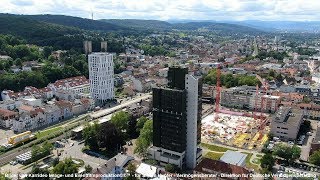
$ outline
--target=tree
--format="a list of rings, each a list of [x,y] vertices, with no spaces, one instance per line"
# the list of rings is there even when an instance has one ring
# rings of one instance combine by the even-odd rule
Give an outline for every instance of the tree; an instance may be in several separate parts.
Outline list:
[[[113,123],[119,132],[127,132],[128,128],[128,125],[130,117],[129,113],[123,111],[119,111],[121,112],[114,113],[111,118],[111,123]]]
[[[28,177],[25,179],[30,180],[35,180],[37,179],[44,180],[48,179],[50,173],[48,169],[46,168],[41,168],[37,165],[39,164],[35,164],[35,166],[34,164],[29,174],[31,174],[31,176],[33,175],[40,174],[47,175],[47,177]]]
[[[294,145],[292,147],[288,145],[282,144],[277,144],[274,148],[274,150],[273,154],[282,158],[286,159],[287,161],[287,162],[291,163],[295,160],[299,158],[301,153],[301,149],[298,146]]]
[[[40,159],[49,155],[50,155],[51,151],[53,147],[54,146],[50,143],[46,141],[42,146],[33,146],[31,152],[31,158],[32,162],[36,161]]]
[[[153,121],[151,120],[147,120],[149,121],[146,121],[143,127],[140,132],[140,134],[137,140],[136,141],[136,148],[134,149],[134,153],[138,153],[141,156],[145,156],[148,148],[152,142],[153,140]]]
[[[271,153],[266,153],[261,159],[261,167],[266,169],[267,171],[271,172],[275,163],[275,160]]]
[[[0,173],[0,180],[9,180],[9,178],[4,175],[5,174]]]
[[[91,125],[88,123],[87,123],[84,128],[82,133],[85,143],[85,145],[89,146],[89,148],[93,150],[97,150],[99,149],[98,140],[98,134],[100,127],[100,125],[96,123],[95,123],[92,125]]]
[[[18,57],[15,61],[15,65],[19,67],[22,67],[22,60],[19,58]]]
[[[269,71],[268,75],[274,78],[276,76],[276,72],[273,70],[269,70]]]
[[[136,130],[139,134],[140,132],[140,131],[143,127],[145,123],[145,122],[149,119],[144,116],[141,116],[137,121],[136,128]]]
[[[309,157],[309,159],[310,163],[314,164],[318,166],[320,166],[320,150],[316,151]]]
[[[122,143],[122,138],[116,128],[115,125],[109,122],[108,122],[101,125],[98,131],[97,139],[98,147],[102,149],[105,149],[110,152],[111,151],[118,150]]]
[[[135,175],[136,167],[133,163],[129,163],[127,167],[127,169],[129,173],[130,174],[123,179],[127,180],[137,180],[138,179]]]
[[[73,174],[78,172],[78,166],[73,162],[71,158],[66,158],[65,160],[60,162],[53,168],[52,172],[55,174]],[[63,179],[79,179],[75,177],[76,178],[60,178]]]
[[[175,165],[171,164],[166,164],[165,167],[165,171],[172,173],[176,173],[179,172],[179,168]]]
[[[92,172],[92,168],[93,169],[90,165],[86,165],[85,168],[85,172],[88,173]]]
[[[51,54],[53,50],[54,49],[50,46],[45,46],[43,49],[43,55],[46,59],[47,58],[50,56],[48,55],[52,55]]]
[[[50,55],[49,54],[48,61],[52,63],[56,60],[54,56]]]

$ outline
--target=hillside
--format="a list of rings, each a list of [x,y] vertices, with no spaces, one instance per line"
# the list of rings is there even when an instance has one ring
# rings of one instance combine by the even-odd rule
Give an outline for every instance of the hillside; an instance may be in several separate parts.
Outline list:
[[[190,30],[192,31],[202,29],[206,29],[210,31],[214,31],[218,33],[231,34],[242,33],[246,34],[247,33],[252,34],[263,33],[263,31],[258,29],[246,26],[225,23],[209,22],[192,22],[174,23],[170,23],[165,21],[153,20],[147,20],[125,19],[113,19],[105,20],[106,19],[102,20],[101,21],[120,26],[132,29],[144,30],[148,29],[149,30],[174,30],[172,29],[181,30]]]
[[[11,25],[18,22],[18,27],[24,28],[22,27],[26,26],[27,28],[25,33],[28,33],[30,29],[45,29],[44,27],[50,26],[50,29],[58,31],[53,33],[53,35],[57,33],[62,34],[71,34],[75,31],[80,29],[82,30],[101,31],[108,32],[113,31],[130,33],[140,31],[138,32],[147,31],[169,31],[174,29],[181,30],[191,30],[206,29],[210,31],[220,32],[225,34],[232,33],[261,33],[261,31],[247,26],[238,25],[225,23],[209,22],[194,22],[174,23],[170,23],[165,21],[155,20],[122,19],[108,19],[94,20],[76,17],[60,15],[20,15],[4,14],[0,14],[0,18],[11,18],[10,21]],[[25,30],[12,28],[14,29],[11,30],[20,32]],[[54,23],[56,26],[52,27]]]
[[[154,20],[147,20],[129,19],[101,19],[100,21],[123,27],[126,27],[132,29],[137,29],[141,30],[145,29],[164,30],[171,30],[172,28],[172,24],[169,23],[164,21]]]
[[[222,33],[229,34],[245,33],[252,34],[263,33],[263,31],[251,27],[240,25],[224,23],[210,22],[189,22],[185,23],[179,23],[173,24],[173,28],[175,29],[182,30],[192,30],[205,29],[210,31],[214,31]]]
[[[106,22],[88,19],[70,16],[60,15],[22,15],[25,17],[30,19],[39,21],[44,22],[57,24],[67,26],[76,27],[80,29],[89,30],[109,31],[127,30],[126,29],[115,24],[113,24]]]
[[[53,45],[58,46],[64,48],[70,48],[68,44],[71,42],[75,35],[82,33],[82,30],[75,28],[54,24],[36,21],[21,16],[6,14],[0,14],[0,34],[10,34],[18,36],[26,39],[29,43],[33,43],[39,45]]]

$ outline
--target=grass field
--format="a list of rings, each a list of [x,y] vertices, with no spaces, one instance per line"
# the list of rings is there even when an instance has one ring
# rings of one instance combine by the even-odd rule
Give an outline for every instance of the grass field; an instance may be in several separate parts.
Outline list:
[[[39,139],[43,137],[47,136],[58,131],[63,130],[63,128],[59,127],[54,127],[56,128],[52,128],[45,130],[41,131],[38,133],[36,133],[36,137]]]
[[[209,144],[203,143],[201,143],[201,146],[204,148],[208,149],[212,151],[222,152],[226,152],[228,150],[234,150],[232,149],[231,149],[223,147],[216,145]]]
[[[224,153],[209,152],[205,154],[204,157],[215,160],[219,160],[222,156]]]
[[[240,152],[246,154],[247,154],[246,161],[245,159],[246,163],[246,167],[251,168],[249,169],[253,169],[257,172],[259,172],[260,166],[255,164],[252,164],[250,161],[251,158],[253,154],[252,153]]]

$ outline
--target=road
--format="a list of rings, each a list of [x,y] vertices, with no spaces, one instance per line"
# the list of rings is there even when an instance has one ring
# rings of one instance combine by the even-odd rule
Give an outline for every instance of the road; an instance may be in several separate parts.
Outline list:
[[[320,125],[318,122],[319,121],[315,121],[311,120],[310,123],[311,121],[311,126],[313,130],[312,135],[308,136],[307,135],[307,140],[305,140],[305,142],[301,147],[301,152],[300,159],[305,160],[303,161],[308,161],[311,145],[311,143],[313,139],[316,135],[316,133],[317,129]]]
[[[146,100],[151,98],[153,96],[149,94],[146,94],[132,100],[130,100],[119,105],[115,106],[111,108],[101,110],[94,112],[89,115],[92,119],[96,119],[110,114],[114,112],[125,108],[132,104],[134,104],[140,102],[142,100]]]

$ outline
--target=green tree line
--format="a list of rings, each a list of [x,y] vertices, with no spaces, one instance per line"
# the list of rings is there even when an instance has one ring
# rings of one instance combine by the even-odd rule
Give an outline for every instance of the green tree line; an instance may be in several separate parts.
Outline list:
[[[228,88],[233,87],[244,85],[253,86],[254,86],[261,83],[259,81],[255,76],[241,75],[223,74],[221,74],[220,78],[222,86],[224,86]],[[216,69],[213,69],[209,71],[209,72],[204,78],[204,82],[210,85],[215,85],[217,81]]]

